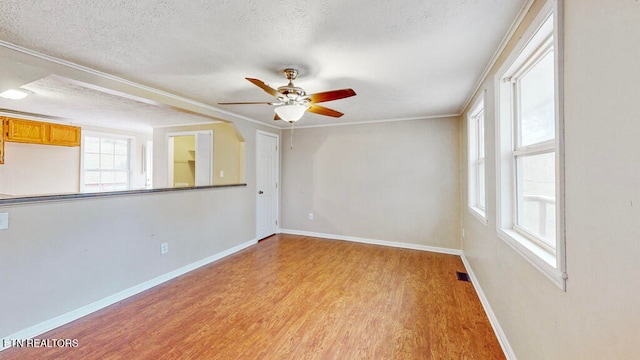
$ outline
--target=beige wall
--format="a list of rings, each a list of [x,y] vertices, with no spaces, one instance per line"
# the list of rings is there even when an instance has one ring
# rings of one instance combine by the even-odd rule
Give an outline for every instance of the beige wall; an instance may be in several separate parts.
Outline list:
[[[640,93],[638,60],[640,52],[640,5],[637,1],[565,0],[565,149],[566,193],[567,291],[563,292],[496,236],[495,144],[494,87],[491,80],[485,81],[481,90],[486,89],[488,105],[486,116],[488,150],[487,155],[487,202],[488,226],[484,226],[468,212],[466,204],[466,168],[461,177],[463,182],[462,225],[466,231],[462,247],[518,359],[637,359],[637,335],[640,331],[640,268],[637,263],[640,256],[640,159]],[[542,4],[537,1],[525,21],[529,21]],[[462,123],[461,139],[466,139],[466,122]],[[464,158],[462,163],[466,165],[466,146],[462,147]]]
[[[236,184],[245,182],[245,178],[243,174],[245,165],[244,163],[245,155],[245,143],[244,139],[238,132],[233,124],[225,123],[220,123],[214,125],[214,154],[213,177],[214,185]],[[222,170],[225,176],[219,175]]]
[[[247,141],[247,187],[238,187],[196,190],[30,204],[0,206],[0,212],[7,212],[10,216],[9,230],[0,231],[0,277],[2,281],[1,309],[11,309],[3,313],[0,323],[0,338],[63,314],[248,241],[255,239],[255,134],[257,129],[278,133],[280,131],[240,120],[238,131]],[[160,256],[160,245],[168,241],[170,252],[164,256]]]
[[[460,249],[459,232],[459,118],[438,118],[420,120],[344,126],[298,129],[294,130],[293,139],[294,149],[290,150],[290,130],[283,131],[282,172],[282,228],[304,231],[456,249]],[[314,221],[308,221],[308,212],[314,212]]]

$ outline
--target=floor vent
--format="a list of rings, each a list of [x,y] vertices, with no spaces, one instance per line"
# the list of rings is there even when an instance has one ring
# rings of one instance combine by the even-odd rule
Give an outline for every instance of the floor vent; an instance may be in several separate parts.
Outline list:
[[[457,277],[459,281],[471,282],[470,281],[470,279],[467,273],[457,271]]]

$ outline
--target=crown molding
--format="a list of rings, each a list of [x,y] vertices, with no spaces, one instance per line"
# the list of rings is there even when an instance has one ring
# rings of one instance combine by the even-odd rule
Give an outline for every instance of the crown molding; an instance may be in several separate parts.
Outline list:
[[[173,100],[178,106],[166,103],[163,105],[187,109],[194,107],[208,110],[212,112],[225,115],[232,118],[239,119],[264,126],[272,128],[280,129],[280,127],[244,116],[206,104],[144,85],[122,78],[65,60],[29,49],[1,40],[0,41],[0,46],[14,51],[65,67],[65,68],[81,72],[87,74],[148,93],[156,95],[161,98],[165,98]],[[231,121],[227,119],[219,119],[225,121]],[[81,81],[76,79],[71,79],[74,80]],[[128,94],[134,96],[138,95]]]
[[[459,117],[461,114],[444,114],[442,115],[438,115],[419,117],[404,118],[390,119],[385,119],[366,121],[344,123],[330,124],[319,125],[295,126],[295,129],[318,128],[327,127],[344,126],[359,125],[374,124],[396,122],[398,122],[424,120],[443,118],[454,117]],[[282,127],[281,130],[288,130],[288,127]]]
[[[495,65],[498,59],[515,33],[515,32],[529,11],[535,0],[527,0],[521,8],[517,16],[512,23],[510,27],[500,43],[475,85],[465,101],[460,111],[461,116],[467,109],[480,88],[487,78],[491,70]]]

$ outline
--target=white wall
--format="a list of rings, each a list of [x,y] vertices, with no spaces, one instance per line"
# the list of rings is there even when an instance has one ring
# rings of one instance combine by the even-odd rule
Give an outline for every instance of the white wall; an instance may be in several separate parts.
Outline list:
[[[247,186],[171,192],[29,204],[0,206],[0,211],[10,214],[9,229],[0,231],[0,273],[1,284],[0,308],[4,310],[0,324],[0,338],[30,327],[210,256],[255,239],[255,129],[279,133],[279,131],[243,121],[238,126],[239,131],[247,141]],[[160,255],[160,245],[168,241],[170,252],[164,256]]]
[[[19,196],[71,193],[80,192],[81,146],[73,147],[5,142],[5,164],[0,166],[0,197],[4,195]],[[85,125],[81,125],[83,134],[94,132],[125,136],[132,139],[131,148],[131,164],[132,188],[140,189],[145,187],[145,177],[142,167],[142,147],[147,141],[152,139],[151,134],[147,134]]]
[[[74,193],[79,191],[80,177],[80,147],[73,147],[5,142],[5,163],[0,166],[0,194],[15,196],[21,196],[62,193]]]
[[[559,289],[496,236],[495,154],[492,149],[495,143],[494,90],[492,81],[486,81],[480,90],[487,89],[488,110],[486,116],[488,150],[487,157],[488,226],[483,225],[467,211],[466,191],[461,205],[462,225],[466,231],[463,250],[518,359],[638,359],[637,339],[640,332],[640,265],[640,142],[640,66],[640,3],[635,1],[581,0],[565,0],[565,136],[567,272],[569,276],[566,293]],[[536,1],[525,21],[529,21],[538,11],[542,1]],[[462,169],[462,189],[466,189],[466,169]],[[466,125],[462,124],[462,139],[466,139]],[[462,150],[466,158],[466,145]]]
[[[282,168],[282,228],[303,231],[455,249],[460,249],[459,232],[459,118],[438,118],[419,120],[357,125],[295,129],[293,136],[294,150],[290,149],[290,130],[283,131]],[[313,222],[308,220],[308,212],[314,212]]]

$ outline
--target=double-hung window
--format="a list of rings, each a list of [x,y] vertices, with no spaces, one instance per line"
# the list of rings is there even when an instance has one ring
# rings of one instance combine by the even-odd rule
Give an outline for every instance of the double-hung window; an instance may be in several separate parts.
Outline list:
[[[83,136],[82,149],[83,158],[82,165],[82,191],[87,192],[113,191],[130,189],[130,178],[131,172],[130,159],[131,141],[129,138],[106,134],[94,133],[88,133]]]
[[[525,33],[496,75],[496,85],[498,101],[497,129],[498,133],[497,190],[498,194],[497,219],[498,235],[559,286],[565,288],[563,212],[562,93],[558,35],[558,9],[561,9],[554,0],[549,0]]]
[[[471,108],[467,118],[468,138],[468,158],[469,162],[468,171],[468,204],[470,212],[486,225],[486,206],[485,183],[485,136],[484,95],[481,100]]]
[[[510,79],[514,94],[513,111],[515,129],[513,159],[515,165],[516,193],[515,199],[516,203],[514,229],[551,253],[555,253],[556,243],[556,185],[555,162],[556,156],[554,82],[554,54],[551,38],[547,38],[541,48],[530,58],[531,62],[519,69],[519,73]]]

